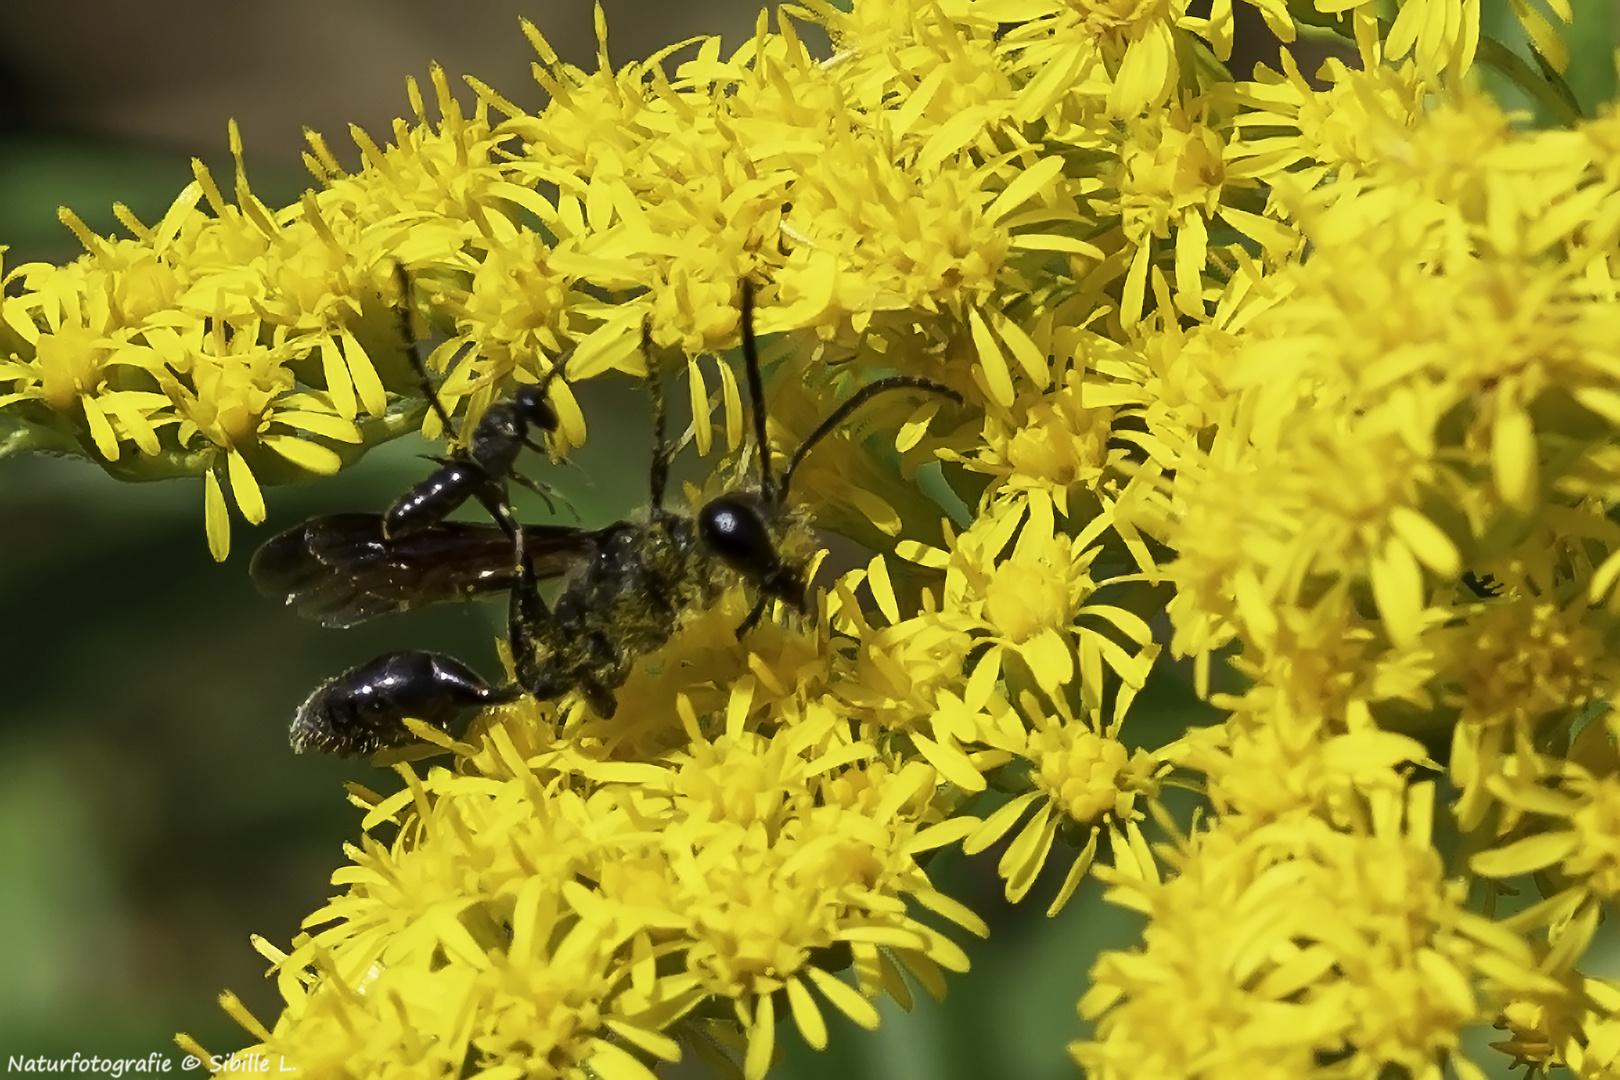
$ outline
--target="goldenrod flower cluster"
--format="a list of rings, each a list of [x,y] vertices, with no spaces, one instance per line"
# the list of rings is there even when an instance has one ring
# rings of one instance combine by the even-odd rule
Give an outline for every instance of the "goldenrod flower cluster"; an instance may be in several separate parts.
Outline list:
[[[353,791],[366,816],[332,900],[285,950],[261,941],[287,1005],[267,1023],[226,1002],[266,1049],[315,1076],[639,1077],[689,1051],[752,1080],[765,1075],[787,1019],[812,1046],[827,1041],[826,1009],[875,1026],[877,997],[942,992],[983,921],[929,880],[934,853],[1004,844],[998,868],[1014,901],[1054,862],[1066,869],[1055,911],[1089,873],[1148,921],[1139,946],[1100,959],[1079,1007],[1095,1029],[1072,1053],[1095,1078],[1483,1076],[1462,1036],[1495,1025],[1506,1060],[1597,1078],[1620,1070],[1620,985],[1589,964],[1594,933],[1620,893],[1620,721],[1609,709],[1620,662],[1620,112],[1536,128],[1478,90],[1476,54],[1507,52],[1481,35],[1478,4],[1412,0],[1399,5],[1253,3],[1284,40],[1305,24],[1337,30],[1351,59],[1230,76],[1231,2],[1058,0],[805,0],[730,47],[708,38],[615,69],[603,41],[594,72],[565,65],[531,26],[543,106],[468,79],[478,106],[465,114],[439,69],[385,144],[356,129],[362,167],[347,173],[316,135],[307,160],[320,186],[286,208],[262,204],[240,168],[228,195],[205,170],[151,226],[120,210],[129,238],[95,237],[68,214],[88,253],[72,265],[16,267],[0,300],[0,399],[14,446],[73,447],[124,476],[202,475],[210,548],[225,558],[231,503],[257,522],[266,484],[343,464],[406,429],[439,434],[407,361],[399,309],[442,335],[428,360],[463,428],[494,399],[558,366],[556,453],[585,439],[587,421],[568,387],[615,372],[689,382],[696,444],[721,477],[749,476],[743,397],[722,352],[739,341],[739,282],[756,282],[772,442],[791,449],[855,387],[896,371],[949,384],[966,404],[888,398],[807,457],[794,497],[819,524],[864,542],[871,559],[820,593],[814,615],[734,636],[752,601],[738,586],[637,668],[605,720],[572,698],[492,708],[458,739],[411,721],[439,758],[397,763],[397,792]],[[1226,719],[1149,747],[1129,735],[1129,713],[1151,671],[1181,663]],[[1562,104],[1560,30],[1523,4],[1515,8],[1544,68],[1540,98]],[[916,478],[935,468],[969,508],[955,523]],[[1198,792],[1204,811],[1178,822],[1162,795],[1169,784]],[[831,37],[822,56],[799,35],[813,21]]]

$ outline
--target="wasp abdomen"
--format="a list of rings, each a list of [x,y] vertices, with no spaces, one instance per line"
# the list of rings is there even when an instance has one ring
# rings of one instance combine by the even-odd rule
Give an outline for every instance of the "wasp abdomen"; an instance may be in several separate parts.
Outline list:
[[[290,728],[290,742],[296,753],[312,748],[347,755],[363,755],[412,742],[414,737],[402,722],[412,716],[445,731],[464,709],[513,701],[520,693],[516,688],[494,688],[469,668],[450,657],[418,650],[389,654],[326,681],[300,707]]]
[[[384,536],[390,538],[409,536],[434,525],[458,508],[479,488],[492,485],[488,474],[478,464],[463,460],[450,460],[396,500],[384,515]]]

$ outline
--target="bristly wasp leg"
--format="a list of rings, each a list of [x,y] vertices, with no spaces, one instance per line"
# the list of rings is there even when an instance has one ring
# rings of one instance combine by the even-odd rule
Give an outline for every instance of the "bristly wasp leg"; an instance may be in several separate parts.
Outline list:
[[[539,660],[537,637],[539,627],[551,617],[543,597],[528,553],[524,531],[519,526],[514,535],[514,548],[516,579],[509,593],[508,630],[508,644],[511,651],[517,688],[539,698],[543,696],[536,690],[544,683]]]
[[[525,561],[523,530],[512,506],[504,491],[496,484],[487,480],[473,489],[473,495],[480,504],[512,539],[514,547],[514,568]]]
[[[549,514],[556,515],[556,508],[550,489],[529,477],[525,474],[514,469],[509,472],[509,479],[516,482],[539,497],[545,504]],[[576,521],[581,520],[578,512],[566,498],[559,494]]]

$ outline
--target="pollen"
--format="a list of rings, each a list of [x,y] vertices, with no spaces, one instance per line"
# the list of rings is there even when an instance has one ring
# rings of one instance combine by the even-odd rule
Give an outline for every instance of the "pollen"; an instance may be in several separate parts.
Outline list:
[[[1070,622],[1071,612],[1067,603],[1068,585],[1066,558],[1061,566],[1034,553],[1002,563],[993,568],[985,594],[986,614],[989,621],[1013,643],[1021,644],[1032,639],[1045,630],[1065,627]]]
[[[1082,728],[1064,727],[1037,734],[1032,740],[1036,782],[1070,819],[1087,825],[1115,809],[1119,798],[1122,776],[1129,766],[1129,753],[1118,740],[1103,737]]]
[[[1588,704],[1598,687],[1612,678],[1609,651],[1595,629],[1581,619],[1581,608],[1566,610],[1551,602],[1523,600],[1495,605],[1472,621],[1466,650],[1456,657],[1465,718],[1478,723],[1514,725],[1529,734],[1547,715]]]

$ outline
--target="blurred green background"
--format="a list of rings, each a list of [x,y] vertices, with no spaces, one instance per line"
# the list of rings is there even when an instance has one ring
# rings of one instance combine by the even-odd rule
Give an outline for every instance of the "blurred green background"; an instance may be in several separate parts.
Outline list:
[[[396,780],[364,763],[292,755],[284,733],[294,707],[319,680],[392,648],[440,648],[493,673],[500,605],[453,605],[346,631],[326,631],[260,599],[247,579],[246,563],[257,543],[313,513],[380,508],[423,473],[422,444],[406,439],[331,480],[267,493],[271,519],[256,529],[234,522],[231,560],[215,565],[204,544],[200,480],[122,486],[84,462],[31,457],[0,462],[0,647],[7,675],[0,713],[0,1056],[171,1054],[177,1029],[222,1052],[249,1041],[214,1002],[229,987],[267,1024],[280,1004],[247,937],[256,932],[283,946],[325,897],[360,817],[341,792],[346,778],[392,790]],[[55,209],[68,204],[98,231],[111,231],[114,199],[152,221],[189,179],[193,154],[227,176],[226,119],[241,121],[255,190],[272,203],[296,197],[308,181],[298,161],[302,126],[324,131],[340,154],[349,121],[381,134],[404,105],[403,80],[437,58],[454,76],[471,71],[514,99],[538,106],[517,15],[533,19],[567,60],[592,64],[591,5],[574,0],[545,7],[507,2],[457,6],[453,22],[437,0],[247,0],[237,4],[85,2],[0,9],[0,237],[7,267],[79,254]],[[1042,914],[1067,864],[1058,865],[1018,909],[1003,901],[993,853],[939,860],[940,883],[992,923],[990,942],[968,943],[974,966],[940,1006],[926,1000],[908,1017],[886,1003],[884,1025],[873,1035],[836,1023],[829,1051],[809,1053],[787,1022],[779,1077],[946,1078],[1014,1075],[1030,1080],[1077,1075],[1064,1046],[1084,1031],[1074,1009],[1095,952],[1133,939],[1134,919],[1103,905],[1092,882],[1056,921]],[[591,389],[592,438],[572,469],[546,472],[592,525],[616,519],[642,502],[649,443],[644,402],[634,386]],[[679,4],[607,0],[612,55],[621,61],[695,33],[721,33],[733,44],[754,27],[752,0]],[[1170,673],[1151,686],[1126,734],[1146,744],[1208,716]]]

